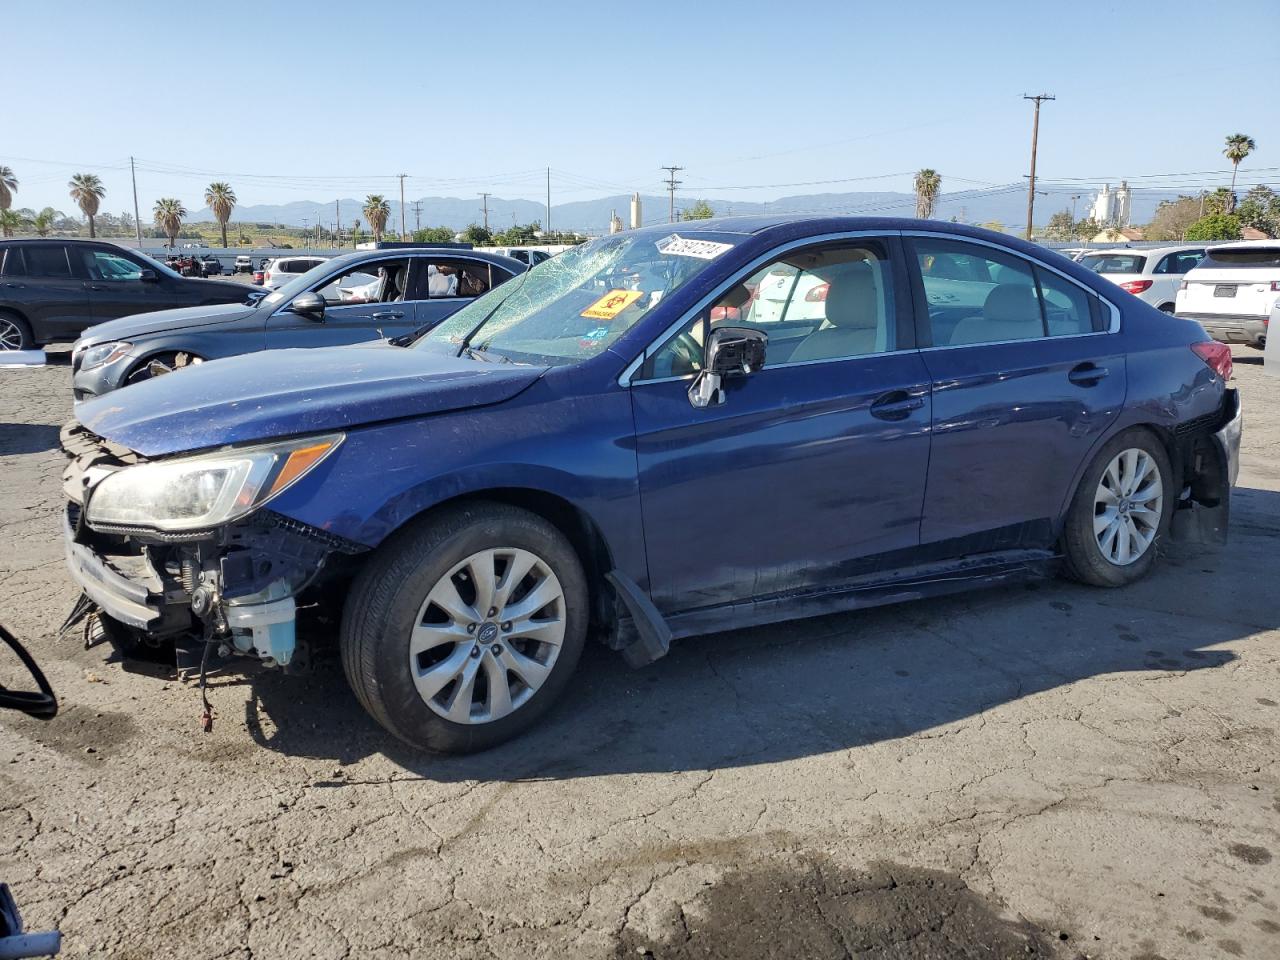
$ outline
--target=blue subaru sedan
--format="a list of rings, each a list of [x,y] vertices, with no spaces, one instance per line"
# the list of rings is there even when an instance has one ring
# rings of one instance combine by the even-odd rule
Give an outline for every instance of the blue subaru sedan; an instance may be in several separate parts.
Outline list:
[[[287,668],[301,655],[295,611],[311,597],[342,598],[341,657],[354,693],[377,721],[406,742],[439,752],[482,749],[528,730],[568,687],[588,636],[643,666],[681,637],[912,599],[1057,572],[1098,587],[1121,587],[1149,573],[1163,537],[1223,541],[1242,428],[1229,351],[1192,322],[1169,317],[1050,251],[987,231],[938,222],[863,218],[732,218],[633,230],[579,246],[477,299],[415,343],[269,352],[219,361],[82,404],[65,431],[68,565],[85,593],[77,609],[123,652],[173,645],[180,655],[244,656]]]

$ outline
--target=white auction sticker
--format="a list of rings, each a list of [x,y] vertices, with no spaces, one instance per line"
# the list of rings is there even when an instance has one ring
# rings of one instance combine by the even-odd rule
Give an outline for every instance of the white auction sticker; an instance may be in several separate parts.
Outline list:
[[[659,252],[665,255],[686,256],[709,260],[714,258],[731,249],[732,244],[686,238],[673,234],[655,243]]]

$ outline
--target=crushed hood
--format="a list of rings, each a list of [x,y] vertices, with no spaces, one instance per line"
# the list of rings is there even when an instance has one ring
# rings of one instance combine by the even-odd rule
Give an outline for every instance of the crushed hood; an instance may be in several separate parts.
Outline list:
[[[256,307],[240,303],[229,303],[179,308],[135,314],[97,324],[89,328],[81,338],[82,343],[91,344],[115,341],[126,341],[140,336],[217,323],[224,323],[242,319],[255,312]]]
[[[367,424],[502,402],[521,392],[545,371],[545,367],[492,363],[383,344],[267,351],[204,363],[112,392],[78,406],[75,417],[91,431],[110,441],[150,457],[303,434],[352,428]]]

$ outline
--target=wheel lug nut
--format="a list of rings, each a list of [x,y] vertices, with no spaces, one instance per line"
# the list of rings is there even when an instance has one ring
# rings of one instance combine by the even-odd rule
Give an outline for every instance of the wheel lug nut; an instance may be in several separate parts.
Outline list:
[[[487,617],[493,618],[497,613],[497,607],[491,607],[488,611]]]
[[[472,634],[476,632],[477,626],[475,623],[472,623],[467,625],[467,633]]]
[[[500,644],[495,644],[491,647],[494,656],[501,656],[503,650]]]
[[[510,632],[512,629],[512,621],[505,621],[501,626],[502,631],[506,632]]]
[[[479,646],[473,646],[470,652],[470,656],[473,658],[479,657],[481,652]]]

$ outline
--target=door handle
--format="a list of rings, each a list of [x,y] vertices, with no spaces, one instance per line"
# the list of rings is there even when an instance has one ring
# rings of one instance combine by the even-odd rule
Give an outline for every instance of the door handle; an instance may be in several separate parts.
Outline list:
[[[391,311],[375,312],[371,315],[371,319],[378,320],[395,320],[402,319],[404,315],[402,312]]]
[[[1109,374],[1108,368],[1098,366],[1091,362],[1084,362],[1073,368],[1068,375],[1068,379],[1074,384],[1084,386],[1092,386]]]
[[[873,402],[870,408],[871,415],[884,420],[901,420],[909,416],[911,412],[924,407],[924,399],[920,396],[914,396],[902,390],[895,390],[882,395]]]
[[[90,284],[89,289],[93,291],[100,291],[106,289],[105,287],[98,285],[94,284]]]
[[[25,286],[22,283],[6,282],[5,287],[12,289],[21,289]]]

